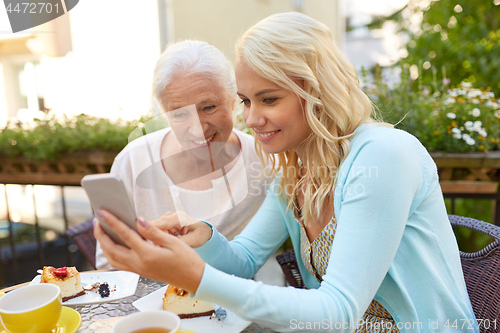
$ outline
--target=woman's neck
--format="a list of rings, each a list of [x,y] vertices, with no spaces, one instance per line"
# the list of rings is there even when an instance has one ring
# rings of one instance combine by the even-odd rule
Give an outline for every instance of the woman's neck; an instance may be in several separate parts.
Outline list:
[[[307,168],[307,161],[305,151],[303,149],[297,148],[298,149],[294,149],[300,161],[299,163],[301,163],[303,167]]]

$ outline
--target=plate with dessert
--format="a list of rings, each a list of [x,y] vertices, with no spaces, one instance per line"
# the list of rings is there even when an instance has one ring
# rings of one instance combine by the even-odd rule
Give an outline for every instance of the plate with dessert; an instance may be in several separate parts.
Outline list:
[[[131,296],[135,294],[139,276],[135,273],[124,271],[94,272],[87,272],[79,273],[75,267],[68,267],[56,268],[49,266],[45,266],[41,274],[34,277],[30,284],[47,283],[57,284],[61,289],[61,294],[64,305],[82,305],[107,302]]]
[[[240,332],[252,323],[240,318],[230,311],[225,310],[225,316],[216,316],[216,311],[220,311],[218,305],[189,297],[189,292],[171,285],[167,285],[144,297],[131,304],[140,311],[151,311],[164,310],[176,313],[181,317],[181,326],[182,330],[191,330],[196,332],[211,333],[231,333]]]

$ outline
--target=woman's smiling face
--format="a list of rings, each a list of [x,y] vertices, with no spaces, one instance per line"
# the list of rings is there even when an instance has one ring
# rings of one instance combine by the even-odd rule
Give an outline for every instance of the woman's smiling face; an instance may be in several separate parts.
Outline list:
[[[216,147],[223,147],[222,143],[226,143],[230,138],[233,129],[232,112],[235,101],[217,80],[201,74],[187,76],[179,75],[175,76],[171,83],[167,85],[162,95],[162,104],[176,139],[185,150],[195,153],[203,150],[193,148],[207,147],[207,143],[220,143]],[[212,151],[212,154],[217,155],[219,151]],[[205,159],[204,154],[198,158]]]
[[[271,154],[294,150],[301,156],[300,147],[301,143],[309,136],[310,128],[305,118],[303,107],[303,100],[294,93],[281,87],[257,74],[241,60],[238,60],[235,67],[235,71],[238,94],[244,105],[244,118],[248,127],[255,131],[260,141],[265,152]]]

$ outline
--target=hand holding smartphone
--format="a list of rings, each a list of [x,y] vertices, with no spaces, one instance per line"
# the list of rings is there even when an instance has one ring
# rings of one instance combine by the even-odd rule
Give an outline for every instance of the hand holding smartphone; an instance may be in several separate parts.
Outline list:
[[[94,213],[98,210],[104,210],[108,211],[114,215],[135,231],[137,232],[135,211],[131,202],[130,198],[122,181],[118,174],[103,173],[103,174],[85,175],[81,181],[81,184],[88,196]],[[125,246],[127,246],[106,222],[102,218],[95,214],[102,228],[111,239],[116,243]]]

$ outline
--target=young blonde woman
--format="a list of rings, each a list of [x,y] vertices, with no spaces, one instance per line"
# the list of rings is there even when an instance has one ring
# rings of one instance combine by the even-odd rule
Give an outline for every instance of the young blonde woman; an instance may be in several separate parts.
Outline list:
[[[276,153],[279,161],[275,181],[261,208],[241,234],[229,242],[207,223],[199,222],[181,227],[173,213],[151,224],[140,218],[138,224],[141,235],[154,243],[149,244],[106,211],[99,212],[129,244],[130,250],[114,244],[98,226],[95,233],[113,266],[185,288],[198,298],[215,302],[242,317],[278,331],[393,332],[479,332],[464,283],[457,244],[448,220],[435,165],[425,149],[416,138],[387,124],[377,122],[371,117],[373,109],[369,99],[360,89],[355,69],[335,47],[330,30],[324,25],[300,13],[283,13],[266,18],[246,32],[237,45],[236,77],[238,92],[244,106],[246,123],[256,134],[258,150],[270,159]],[[308,290],[270,286],[249,279],[289,236],[292,240],[300,271]]]

